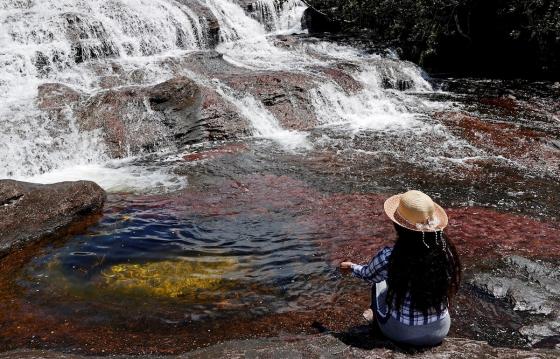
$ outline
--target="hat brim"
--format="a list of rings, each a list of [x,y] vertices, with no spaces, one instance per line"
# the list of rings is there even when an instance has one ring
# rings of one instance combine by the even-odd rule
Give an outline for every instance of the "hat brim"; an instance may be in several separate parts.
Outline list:
[[[384,210],[387,216],[395,223],[403,227],[413,231],[423,232],[433,232],[443,230],[448,224],[448,217],[445,211],[442,207],[435,203],[434,202],[435,208],[434,216],[437,224],[433,230],[420,229],[402,219],[398,217],[397,213],[397,209],[399,206],[401,194],[397,194],[387,199],[384,204]]]

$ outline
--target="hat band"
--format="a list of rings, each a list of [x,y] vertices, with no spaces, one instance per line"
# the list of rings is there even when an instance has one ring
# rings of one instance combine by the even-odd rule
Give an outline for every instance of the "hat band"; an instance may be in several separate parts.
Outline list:
[[[411,226],[421,231],[436,231],[436,233],[438,229],[437,226],[439,223],[439,221],[437,217],[428,218],[425,223],[413,223],[406,219],[400,212],[398,206],[395,212],[395,218],[403,221],[410,226]]]

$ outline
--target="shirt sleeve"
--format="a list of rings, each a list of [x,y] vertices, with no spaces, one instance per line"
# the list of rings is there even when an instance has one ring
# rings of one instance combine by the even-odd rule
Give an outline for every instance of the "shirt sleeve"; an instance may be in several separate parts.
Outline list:
[[[388,275],[388,270],[389,258],[392,252],[392,247],[385,247],[375,255],[372,259],[367,265],[352,264],[352,272],[353,276],[372,282],[380,282],[387,279]]]

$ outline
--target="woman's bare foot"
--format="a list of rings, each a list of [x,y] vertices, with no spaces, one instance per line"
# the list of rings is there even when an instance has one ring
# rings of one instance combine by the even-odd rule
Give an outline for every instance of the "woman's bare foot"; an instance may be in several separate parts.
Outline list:
[[[370,324],[372,324],[374,320],[374,314],[372,310],[373,309],[368,309],[364,311],[363,314],[362,313],[364,319]]]

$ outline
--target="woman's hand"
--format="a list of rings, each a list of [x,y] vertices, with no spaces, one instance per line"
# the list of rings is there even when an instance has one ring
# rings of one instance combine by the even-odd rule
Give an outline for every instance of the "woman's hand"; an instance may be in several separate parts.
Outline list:
[[[339,266],[341,273],[346,274],[350,273],[353,263],[348,261],[347,261],[340,263],[340,266]]]

